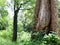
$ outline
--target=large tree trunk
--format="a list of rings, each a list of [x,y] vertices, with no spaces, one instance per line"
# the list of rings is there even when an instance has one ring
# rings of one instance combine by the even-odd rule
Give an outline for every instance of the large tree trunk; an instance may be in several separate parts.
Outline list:
[[[51,21],[51,30],[57,33],[58,35],[58,0],[51,0],[51,14],[52,12]]]
[[[43,0],[45,1],[41,0],[37,0],[36,5],[34,16],[34,21],[33,30],[31,31],[34,31],[34,26],[38,31],[39,32],[43,29],[49,25],[50,19],[50,8],[49,3],[50,5],[49,0]]]
[[[41,0],[37,0],[36,3],[35,9],[34,12],[34,18],[33,22],[34,20],[33,24],[32,29],[31,39],[34,39],[34,35],[33,34],[36,28],[36,26],[38,19],[38,15],[40,8]]]
[[[37,0],[35,9],[34,18],[34,23],[32,32],[32,36],[33,38],[33,34],[35,27],[38,32],[43,32],[41,31],[45,30],[46,26],[48,30],[47,31],[48,34],[50,31],[53,31],[57,33],[58,33],[58,4],[57,6],[58,2],[57,0]]]
[[[45,1],[42,0],[41,3],[40,10],[38,15],[38,19],[37,26],[36,27],[39,32],[44,31],[42,30],[46,30],[44,29],[49,25],[50,19],[50,11],[49,0],[43,0]]]
[[[50,19],[50,11],[49,0],[43,0],[45,1],[41,0],[37,0],[35,10],[34,17],[34,21],[32,33],[32,37],[34,37],[33,34],[36,28],[36,31],[40,32],[44,31],[42,30],[44,29],[49,25]]]
[[[33,32],[35,27],[36,29],[36,24],[38,20],[38,15],[40,8],[41,0],[37,0],[36,3],[36,5],[34,13],[34,19],[33,26],[33,30],[32,30]]]

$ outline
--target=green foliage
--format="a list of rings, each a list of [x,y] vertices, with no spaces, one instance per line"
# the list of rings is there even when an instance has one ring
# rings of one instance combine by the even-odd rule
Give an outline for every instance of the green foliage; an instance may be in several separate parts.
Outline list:
[[[46,45],[47,44],[50,45],[48,44],[53,45],[60,45],[60,38],[57,36],[53,34],[48,34],[50,35],[45,35],[44,40]]]
[[[7,10],[5,9],[5,3],[4,2],[5,2],[5,0],[1,0],[2,2],[1,3],[4,3],[4,4],[1,4],[1,6],[0,6],[0,30],[5,30],[8,25],[8,18],[7,17],[8,16],[8,13]],[[2,5],[4,5],[3,7]]]
[[[24,30],[30,31],[32,27],[33,18],[34,14],[34,9],[36,0],[32,1],[33,0],[21,0],[20,4],[22,4],[20,10],[22,14],[19,13],[18,16],[20,17],[18,19],[20,20],[17,22],[21,22],[23,29]],[[25,4],[24,5],[24,3],[25,3]]]
[[[0,30],[5,30],[8,25],[8,21],[7,18],[3,17],[5,18],[1,18],[0,16]]]
[[[2,18],[7,16],[8,14],[7,10],[5,9],[3,9],[5,8],[1,6],[0,13],[0,15]]]
[[[0,6],[4,6],[5,4],[5,0],[0,0]]]
[[[14,3],[16,8],[20,6],[20,4],[21,0],[14,0]]]

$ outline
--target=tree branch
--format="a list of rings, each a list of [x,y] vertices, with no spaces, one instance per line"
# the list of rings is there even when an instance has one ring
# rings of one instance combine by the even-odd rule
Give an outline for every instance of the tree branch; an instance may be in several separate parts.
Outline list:
[[[30,0],[29,0],[25,2],[20,4],[20,5],[15,11],[19,12],[19,11],[22,6],[23,5],[27,4]]]
[[[19,9],[22,10],[30,10],[34,8],[25,8],[23,9]]]

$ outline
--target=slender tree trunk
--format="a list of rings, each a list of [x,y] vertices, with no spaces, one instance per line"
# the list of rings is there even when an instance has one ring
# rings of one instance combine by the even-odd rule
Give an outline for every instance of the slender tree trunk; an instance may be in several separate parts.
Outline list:
[[[13,27],[13,36],[12,41],[16,41],[17,39],[17,15],[18,13],[15,9],[15,4],[14,7],[14,16]]]
[[[13,36],[12,41],[16,41],[17,39],[17,21],[18,23],[17,19],[18,13],[21,7],[21,4],[19,7],[18,6],[16,10],[15,7],[16,9],[15,3],[14,1],[14,16],[13,27]]]

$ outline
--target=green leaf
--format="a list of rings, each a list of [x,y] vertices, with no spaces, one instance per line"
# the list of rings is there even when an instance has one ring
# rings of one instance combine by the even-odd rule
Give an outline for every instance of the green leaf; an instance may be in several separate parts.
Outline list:
[[[0,6],[4,6],[5,4],[5,0],[0,0]]]

